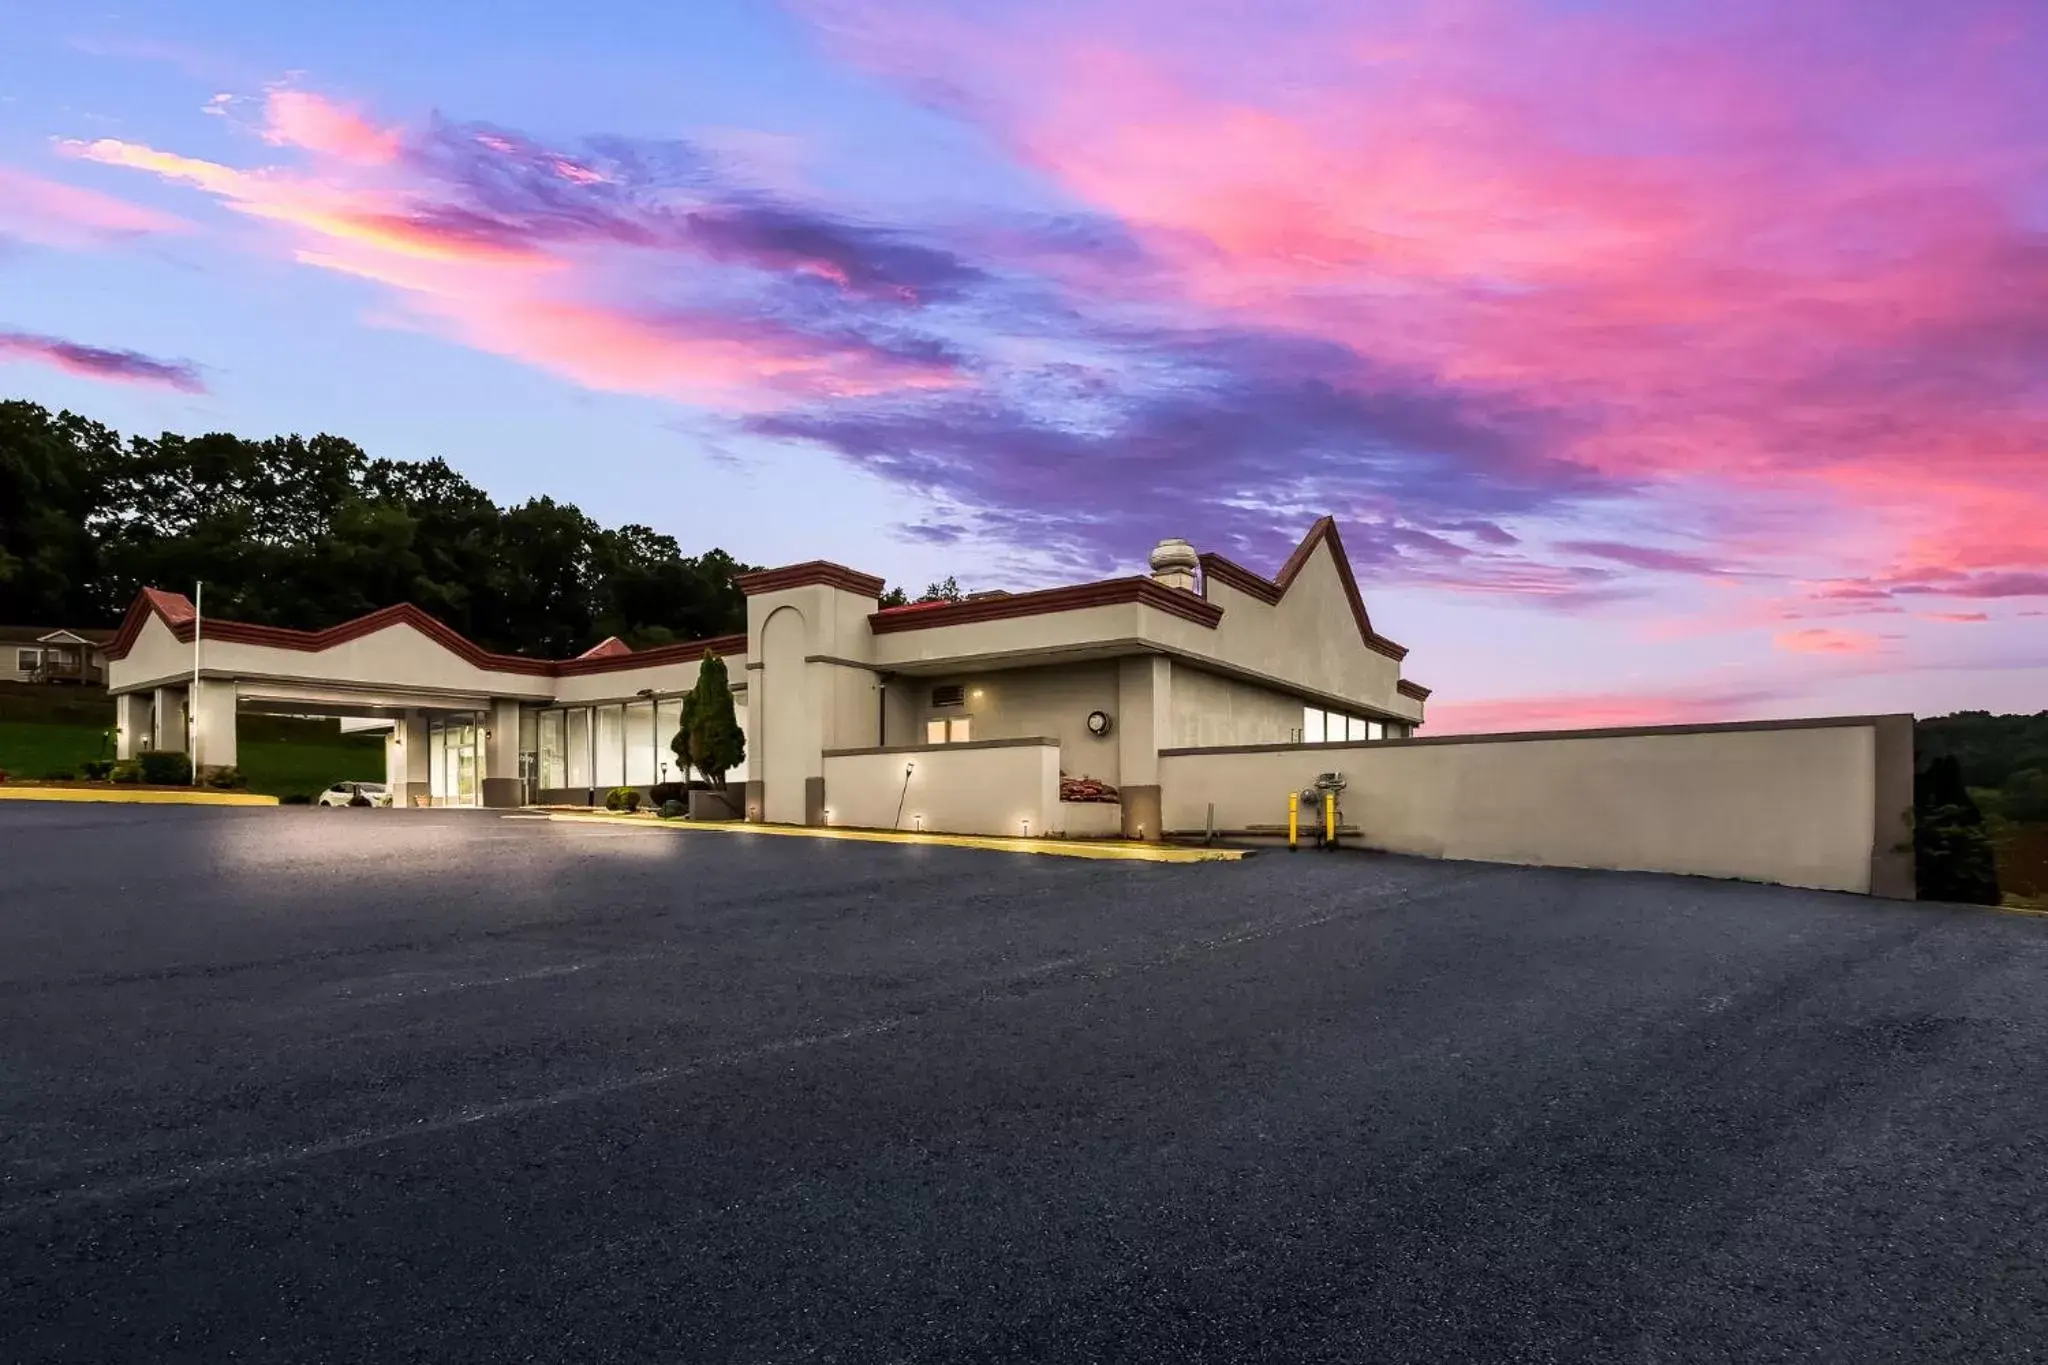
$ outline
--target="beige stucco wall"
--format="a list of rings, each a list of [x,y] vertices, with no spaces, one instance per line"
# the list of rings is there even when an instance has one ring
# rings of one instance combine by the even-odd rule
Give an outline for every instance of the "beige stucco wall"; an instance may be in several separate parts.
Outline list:
[[[900,802],[902,830],[921,827],[926,831],[1011,836],[1048,834],[1058,822],[1059,746],[1048,739],[1041,743],[965,744],[825,755],[825,807],[832,825],[895,829]]]
[[[1094,802],[1061,802],[1054,818],[1054,832],[1070,838],[1117,838],[1122,834],[1122,814],[1120,806],[1114,803]]]
[[[1169,830],[1199,830],[1212,801],[1219,829],[1284,824],[1287,792],[1306,786],[1322,771],[1341,770],[1350,782],[1341,809],[1367,847],[1425,856],[1513,863],[1673,872],[1859,892],[1870,891],[1877,823],[1877,737],[1871,725],[1818,725],[1808,728],[1626,733],[1580,737],[1400,742],[1162,756],[1164,811]]]
[[[1136,603],[874,635],[871,654],[878,667],[912,667],[948,659],[991,662],[1119,642],[1135,651],[1153,647],[1197,668],[1205,660],[1270,681],[1269,691],[1299,687],[1323,706],[1339,700],[1364,713],[1421,722],[1424,704],[1396,692],[1402,665],[1368,648],[1360,637],[1329,545],[1321,542],[1279,603],[1275,606],[1211,579],[1207,599],[1224,610],[1215,628]]]
[[[1210,747],[1222,745],[1285,743],[1297,738],[1303,719],[1304,702],[1298,697],[1208,672],[1183,663],[1173,669],[1169,747]]]
[[[760,746],[759,778],[765,783],[763,818],[774,823],[803,823],[805,816],[804,781],[820,773],[819,719],[810,692],[804,658],[807,651],[808,622],[795,605],[787,603],[768,615],[759,634],[763,666],[758,672],[760,686],[749,686],[750,700],[759,694],[751,729]]]
[[[872,658],[878,667],[889,668],[935,661],[987,659],[998,668],[1007,656],[1022,656],[1058,650],[1077,650],[1100,646],[1104,642],[1142,638],[1146,620],[1164,615],[1133,602],[1036,615],[871,635]]]
[[[309,683],[416,689],[437,692],[543,698],[553,695],[557,680],[548,677],[494,672],[476,667],[402,622],[318,653],[204,638],[202,626],[201,660],[205,672],[272,678],[306,679]],[[191,673],[194,647],[178,639],[159,617],[149,617],[126,658],[109,663],[110,688],[117,691],[153,679]]]
[[[1223,662],[1361,704],[1365,707],[1416,722],[1422,718],[1422,703],[1397,693],[1401,664],[1368,648],[1359,636],[1328,541],[1319,544],[1278,605],[1269,605],[1213,578],[1206,585],[1207,599],[1224,609],[1223,618],[1207,643],[1206,653]],[[1168,636],[1184,635],[1194,624],[1169,618]],[[1203,653],[1201,639],[1190,637],[1188,647]]]
[[[1069,776],[1086,776],[1113,783],[1119,779],[1116,734],[1099,738],[1088,732],[1086,721],[1090,711],[1101,710],[1114,718],[1118,710],[1118,662],[1110,659],[1062,665],[905,678],[892,685],[906,692],[906,725],[899,729],[892,718],[892,737],[899,742],[916,743],[924,740],[926,722],[933,717],[969,716],[975,741],[1045,736],[1059,741],[1063,769]],[[956,683],[966,689],[964,706],[937,709],[929,705],[932,687]]]

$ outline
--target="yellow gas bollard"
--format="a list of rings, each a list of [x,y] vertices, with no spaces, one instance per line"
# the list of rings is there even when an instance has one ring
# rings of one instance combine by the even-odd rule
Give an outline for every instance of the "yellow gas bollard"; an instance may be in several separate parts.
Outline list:
[[[1300,805],[1300,795],[1297,790],[1288,795],[1288,847],[1290,852],[1296,851],[1298,845]]]
[[[1336,796],[1335,792],[1326,792],[1324,798],[1324,831],[1325,847],[1335,847],[1337,840],[1337,819]]]

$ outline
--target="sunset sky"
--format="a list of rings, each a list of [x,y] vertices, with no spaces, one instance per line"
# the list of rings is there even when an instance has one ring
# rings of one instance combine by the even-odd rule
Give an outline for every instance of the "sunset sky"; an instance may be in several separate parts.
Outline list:
[[[388,457],[443,456],[502,501],[545,493],[762,564],[827,557],[904,582],[1021,588],[1130,571],[1168,534],[1270,573],[1320,512],[1337,515],[1377,629],[1411,648],[1406,673],[1432,688],[1430,732],[1905,710],[2048,709],[2048,7],[2037,0],[1118,0],[693,0],[577,6],[482,0],[0,4],[0,394],[76,409],[128,431],[336,432]]]

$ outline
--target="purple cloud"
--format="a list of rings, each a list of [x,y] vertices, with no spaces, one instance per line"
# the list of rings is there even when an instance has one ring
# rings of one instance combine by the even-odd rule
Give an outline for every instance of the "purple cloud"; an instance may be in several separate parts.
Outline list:
[[[205,393],[205,387],[196,368],[189,363],[162,360],[135,351],[95,347],[36,333],[0,331],[0,358],[14,358],[42,362],[85,377],[122,382],[163,385],[188,393]]]
[[[1557,548],[1568,553],[1600,558],[1643,570],[1711,576],[1720,576],[1725,572],[1711,562],[1700,557],[1653,547],[1638,546],[1618,542],[1577,540],[1558,543]]]

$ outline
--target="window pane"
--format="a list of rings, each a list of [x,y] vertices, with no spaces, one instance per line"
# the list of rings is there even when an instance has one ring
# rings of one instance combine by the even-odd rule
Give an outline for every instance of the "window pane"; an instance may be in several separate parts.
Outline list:
[[[1303,707],[1302,743],[1320,743],[1326,740],[1326,713],[1320,709],[1311,707]]]
[[[624,737],[621,706],[613,705],[595,709],[597,730],[595,763],[596,785],[601,788],[616,787],[624,782]]]
[[[542,712],[539,718],[539,786],[549,789],[560,789],[567,786],[564,728],[564,713],[558,710]]]
[[[947,742],[947,722],[942,717],[927,721],[927,744],[941,744]]]
[[[682,698],[658,700],[656,706],[656,769],[661,781],[681,781],[685,775],[680,771],[679,760],[671,746],[681,726]]]
[[[625,709],[626,763],[625,782],[629,785],[646,785],[655,782],[656,751],[654,727],[654,707],[652,702],[629,703]]]
[[[566,711],[566,748],[567,787],[588,789],[591,783],[591,758],[589,721],[590,713],[587,708],[576,708]]]
[[[970,717],[957,717],[950,720],[950,742],[959,743],[970,741]]]
[[[1386,737],[1386,727],[1380,722],[1370,722],[1368,738],[1377,741]]]
[[[17,672],[33,672],[38,668],[40,661],[40,655],[38,651],[28,650],[19,650],[17,654]]]

